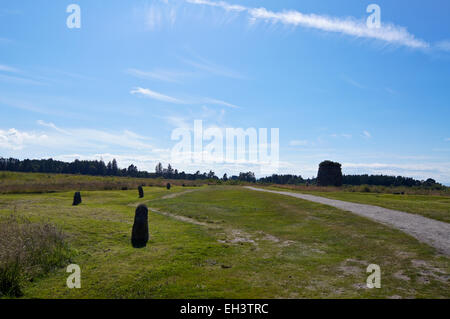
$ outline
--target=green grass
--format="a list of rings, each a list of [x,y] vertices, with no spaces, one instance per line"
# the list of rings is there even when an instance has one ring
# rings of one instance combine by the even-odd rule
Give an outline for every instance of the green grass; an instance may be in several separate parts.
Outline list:
[[[437,254],[434,249],[401,232],[360,217],[326,206],[280,195],[255,192],[238,187],[224,186],[202,187],[176,197],[162,199],[163,196],[192,189],[175,186],[169,191],[161,187],[144,187],[145,198],[141,201],[137,197],[137,190],[121,191],[82,191],[83,205],[71,207],[73,192],[42,194],[0,194],[0,215],[8,215],[15,209],[19,214],[34,220],[46,219],[60,227],[68,236],[69,245],[76,253],[72,261],[81,267],[81,289],[67,289],[66,282],[67,274],[64,267],[28,284],[23,290],[25,298],[372,298],[383,298],[399,296],[405,298],[450,298],[448,278],[450,265],[448,257]],[[142,202],[160,212],[149,211],[150,241],[145,249],[131,248],[130,238],[135,206]],[[372,263],[380,265],[382,289],[365,289],[367,266]]]
[[[309,191],[302,191],[300,193],[315,195],[323,197],[357,203],[373,205],[396,210],[407,212],[446,222],[450,222],[450,196],[417,195],[412,195],[406,194],[402,195],[373,193],[343,192],[331,192]],[[286,190],[272,186],[271,189],[282,190]]]

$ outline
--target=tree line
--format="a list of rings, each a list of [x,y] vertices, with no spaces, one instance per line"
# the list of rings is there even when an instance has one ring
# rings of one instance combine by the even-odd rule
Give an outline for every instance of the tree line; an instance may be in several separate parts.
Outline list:
[[[322,162],[319,166],[318,177],[305,179],[300,175],[295,175],[287,174],[281,175],[275,174],[257,179],[253,172],[242,172],[238,175],[229,176],[225,174],[220,178],[213,171],[189,173],[175,169],[169,164],[165,169],[161,163],[156,164],[155,172],[140,171],[135,165],[131,165],[126,168],[119,168],[115,159],[106,163],[101,160],[75,160],[72,162],[67,162],[50,159],[31,160],[29,159],[22,160],[11,158],[0,158],[0,171],[30,172],[49,173],[74,174],[101,176],[116,176],[146,178],[157,178],[191,180],[214,180],[272,184],[291,185],[318,185],[325,186],[332,185],[336,186],[349,185],[406,186],[408,187],[417,186],[431,187],[436,186],[443,186],[432,179],[422,180],[418,180],[408,177],[380,175],[342,175],[341,164],[335,162],[327,161]]]

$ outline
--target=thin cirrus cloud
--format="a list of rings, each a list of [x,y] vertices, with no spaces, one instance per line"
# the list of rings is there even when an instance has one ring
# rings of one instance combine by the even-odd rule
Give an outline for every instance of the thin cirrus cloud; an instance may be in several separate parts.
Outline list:
[[[164,102],[172,103],[177,104],[187,104],[186,102],[176,98],[153,91],[149,89],[138,87],[130,91],[131,94],[144,96],[152,99]]]
[[[24,72],[14,67],[13,67],[6,65],[0,64],[0,81],[14,84],[33,85],[46,85],[46,83],[42,82],[41,79],[35,77],[33,78],[29,76],[23,76]]]
[[[225,106],[231,108],[239,108],[239,106],[218,99],[208,98],[196,98],[185,100],[187,99],[181,99],[160,93],[146,88],[136,87],[130,91],[130,94],[142,96],[153,99],[158,101],[176,104],[213,104]]]
[[[347,76],[342,76],[342,79],[353,86],[358,88],[361,89],[365,89],[366,87],[357,81],[356,81],[353,79]]]
[[[13,67],[12,67],[5,65],[0,64],[0,71],[3,72],[14,73],[18,73],[19,71],[19,70]]]
[[[436,45],[436,47],[440,50],[448,52],[450,52],[450,40],[445,40],[438,42]]]
[[[366,138],[371,138],[372,136],[369,131],[364,130],[363,132],[363,136]]]
[[[151,79],[158,80],[166,82],[177,83],[182,82],[182,80],[189,76],[193,75],[192,73],[184,72],[180,72],[168,70],[156,69],[152,71],[146,71],[134,68],[130,68],[124,71],[127,73],[137,78],[146,79]]]
[[[152,149],[152,145],[147,143],[148,138],[128,130],[125,130],[121,132],[110,132],[96,129],[84,128],[61,128],[50,122],[40,120],[36,123],[43,127],[50,128],[50,131],[45,132],[45,136],[51,137],[49,146],[64,148],[68,146],[74,147],[79,150],[85,148],[93,149],[91,148],[118,146],[122,148],[133,149]]]
[[[305,146],[309,144],[310,143],[306,140],[291,140],[289,143],[290,146]]]
[[[1,37],[0,37],[0,44],[5,44],[10,43],[13,41],[7,38]]]
[[[204,59],[198,61],[191,59],[184,58],[180,58],[180,60],[186,64],[191,66],[195,68],[196,69],[203,71],[207,73],[219,76],[231,78],[236,79],[241,79],[245,78],[244,76],[237,72],[218,65]]]
[[[307,14],[294,10],[287,10],[279,12],[271,11],[263,7],[257,8],[253,8],[230,4],[224,1],[215,2],[207,0],[185,0],[190,4],[207,6],[221,8],[226,11],[245,12],[248,14],[249,18],[252,23],[259,21],[289,25],[297,27],[301,27],[329,32],[339,33],[360,38],[366,38],[378,40],[391,44],[404,46],[416,49],[426,49],[430,47],[429,43],[423,40],[416,38],[413,34],[409,33],[405,27],[397,26],[393,24],[383,23],[380,28],[369,28],[364,20],[358,20],[352,17],[344,18],[331,17],[325,15],[311,14]]]
[[[231,108],[239,108],[239,106],[223,101],[217,99],[205,98],[203,100],[204,103],[209,103],[213,104],[222,105]]]

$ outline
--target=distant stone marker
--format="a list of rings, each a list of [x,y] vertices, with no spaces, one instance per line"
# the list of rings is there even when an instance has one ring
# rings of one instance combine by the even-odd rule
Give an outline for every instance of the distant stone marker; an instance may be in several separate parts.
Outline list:
[[[167,183],[166,187],[169,191],[171,187],[171,184],[169,183]]]
[[[74,195],[73,202],[73,206],[77,206],[77,205],[81,204],[82,201],[80,192],[76,192]]]
[[[148,209],[146,205],[142,204],[136,208],[134,222],[132,230],[132,237],[131,241],[134,248],[141,248],[145,247],[149,239],[148,218]]]
[[[317,182],[319,186],[342,186],[343,182],[343,178],[342,174],[341,165],[340,163],[334,162],[328,160],[320,163],[317,178]]]
[[[142,186],[139,186],[138,189],[139,194],[139,198],[143,198],[144,196],[144,192]]]

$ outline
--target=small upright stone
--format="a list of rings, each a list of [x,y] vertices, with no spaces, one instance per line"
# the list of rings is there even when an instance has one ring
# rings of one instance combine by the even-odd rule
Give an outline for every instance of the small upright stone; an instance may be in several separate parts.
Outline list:
[[[134,225],[133,223],[131,243],[134,248],[141,248],[145,247],[149,239],[148,218],[148,209],[146,205],[142,204],[137,207],[135,212]]]
[[[77,206],[77,205],[81,204],[82,201],[80,192],[76,192],[74,195],[73,202],[73,206]]]
[[[166,187],[169,191],[171,187],[171,184],[169,183],[167,183]]]
[[[142,186],[139,186],[138,189],[139,194],[139,198],[143,198],[144,196],[144,192]]]

